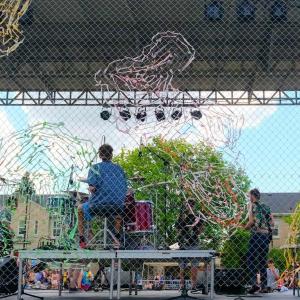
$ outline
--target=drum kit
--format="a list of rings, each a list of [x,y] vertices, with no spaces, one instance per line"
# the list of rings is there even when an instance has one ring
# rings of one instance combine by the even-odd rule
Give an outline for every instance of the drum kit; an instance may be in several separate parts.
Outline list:
[[[135,195],[133,190],[129,187],[125,200],[125,209],[123,219],[123,224],[125,240],[125,248],[151,248],[155,247],[155,229],[153,211],[153,202],[146,200],[141,200],[139,201],[135,199]],[[74,191],[67,191],[72,198],[76,199],[77,205],[88,201],[89,195],[85,193]],[[140,182],[144,181],[144,177],[135,176],[135,177],[128,179],[132,182]],[[78,181],[86,183],[86,179],[82,178]]]

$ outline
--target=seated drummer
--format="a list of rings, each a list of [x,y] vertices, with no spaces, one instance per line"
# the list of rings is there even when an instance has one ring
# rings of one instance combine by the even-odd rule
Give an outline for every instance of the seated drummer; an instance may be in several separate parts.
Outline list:
[[[203,231],[204,224],[203,219],[197,216],[197,212],[194,212],[195,202],[192,198],[187,200],[184,200],[184,204],[178,219],[175,225],[178,232],[178,243],[181,250],[199,250],[199,236]],[[196,290],[197,286],[197,279],[199,263],[199,258],[188,258],[180,260],[179,264],[180,270],[180,285],[183,289],[185,279],[184,272],[187,267],[188,263],[191,263],[191,276],[192,290]]]
[[[127,183],[124,171],[119,165],[112,163],[113,149],[110,145],[104,144],[99,149],[99,157],[103,161],[92,166],[89,171],[87,181],[89,188],[90,195],[89,200],[78,207],[78,228],[80,239],[80,248],[86,248],[86,241],[84,235],[84,221],[91,221],[94,216],[100,216],[113,218],[117,215],[123,214],[127,189]]]

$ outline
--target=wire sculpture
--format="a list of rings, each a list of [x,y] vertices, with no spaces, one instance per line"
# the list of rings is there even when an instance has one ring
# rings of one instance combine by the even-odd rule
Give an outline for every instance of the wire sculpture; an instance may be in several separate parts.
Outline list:
[[[243,222],[246,216],[247,205],[245,192],[241,189],[243,185],[234,177],[241,175],[235,171],[232,167],[224,165],[223,167],[218,162],[214,163],[205,162],[204,165],[196,161],[191,156],[190,158],[180,157],[180,149],[173,150],[169,148],[165,148],[163,144],[161,144],[162,149],[176,162],[180,161],[180,164],[174,164],[175,172],[180,168],[180,176],[177,182],[178,187],[185,202],[190,198],[195,199],[201,209],[201,213],[200,217],[204,219],[209,223],[221,225],[224,229],[229,231],[235,228]],[[178,176],[173,177],[178,179]]]
[[[182,34],[169,31],[157,33],[151,40],[151,43],[144,47],[141,54],[135,57],[127,57],[113,61],[103,70],[99,70],[95,75],[95,79],[98,86],[105,92],[108,92],[112,86],[115,91],[129,91],[133,92],[146,91],[157,95],[157,101],[152,103],[158,105],[163,108],[165,105],[165,97],[168,97],[168,92],[174,93],[179,90],[172,83],[174,75],[181,73],[189,67],[195,58],[196,53],[194,48],[185,38]],[[213,146],[233,148],[240,135],[240,129],[243,122],[243,118],[242,114],[237,114],[227,107],[221,108],[212,106],[201,109],[203,116],[202,122],[198,122],[191,117],[190,112],[180,106],[171,108],[165,108],[165,112],[167,116],[165,120],[160,122],[155,118],[155,109],[142,106],[139,101],[133,102],[128,94],[128,99],[123,108],[118,106],[119,115],[115,114],[111,116],[110,122],[115,123],[118,130],[126,134],[137,137],[137,143],[141,136],[146,141],[150,139],[158,132],[165,138],[173,138],[185,135],[186,138],[196,136],[202,140]],[[176,108],[182,112],[182,118],[172,122],[168,121]],[[136,120],[130,117],[139,115],[141,108],[145,116]],[[131,103],[135,108],[129,109],[126,104]],[[199,109],[196,103],[194,109]],[[175,103],[180,103],[178,98]],[[126,118],[122,117],[126,113]]]
[[[7,195],[14,196],[21,200],[28,199],[28,201],[38,201],[44,197],[43,195],[53,195],[64,200],[52,210],[48,203],[42,204],[49,208],[49,213],[54,215],[61,226],[60,235],[63,242],[61,246],[69,242],[75,237],[77,224],[77,214],[75,210],[75,203],[71,204],[70,193],[71,188],[76,190],[80,189],[80,183],[75,179],[85,173],[96,156],[97,152],[94,148],[92,142],[85,140],[73,135],[65,127],[63,123],[53,123],[43,122],[29,127],[28,129],[21,130],[0,139],[0,177],[3,178],[0,190],[2,195]],[[20,184],[24,180],[24,176],[20,178],[25,173],[31,185],[31,193],[20,191]],[[0,210],[11,209],[3,204]]]
[[[31,0],[5,0],[0,2],[0,56],[6,56],[17,49],[24,39],[23,32],[20,27],[20,20],[22,16],[26,13],[30,5]]]
[[[112,85],[118,91],[126,90],[129,91],[146,91],[153,92],[172,91],[176,90],[172,82],[174,75],[183,71],[191,64],[195,57],[195,50],[189,42],[184,38],[182,34],[169,31],[165,32],[157,33],[152,39],[150,44],[143,48],[142,54],[136,57],[127,57],[111,62],[103,71],[99,70],[94,76],[98,86],[102,85],[105,80],[107,84]]]

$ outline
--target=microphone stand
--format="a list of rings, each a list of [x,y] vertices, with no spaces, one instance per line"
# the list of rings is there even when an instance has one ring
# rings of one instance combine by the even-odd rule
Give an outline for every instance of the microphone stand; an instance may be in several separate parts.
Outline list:
[[[166,246],[167,244],[167,230],[168,232],[167,223],[167,199],[168,195],[167,190],[167,183],[168,179],[167,174],[168,168],[170,165],[170,161],[158,154],[149,147],[148,146],[144,146],[145,149],[158,158],[162,161],[164,166],[165,180],[166,183],[164,185],[164,197],[163,195],[164,203],[164,242]]]

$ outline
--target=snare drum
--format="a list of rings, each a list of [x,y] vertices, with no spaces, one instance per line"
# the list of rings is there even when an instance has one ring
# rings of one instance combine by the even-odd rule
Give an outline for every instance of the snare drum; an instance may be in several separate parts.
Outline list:
[[[150,201],[139,201],[135,203],[135,221],[136,219],[135,225],[134,232],[152,232],[153,230],[153,203]]]

